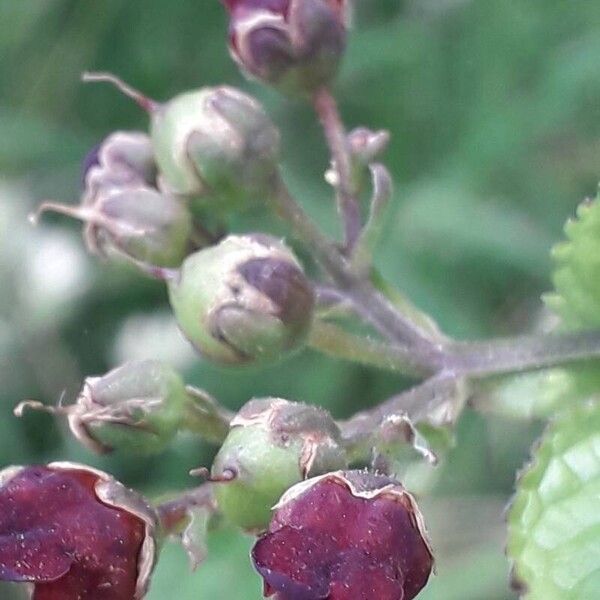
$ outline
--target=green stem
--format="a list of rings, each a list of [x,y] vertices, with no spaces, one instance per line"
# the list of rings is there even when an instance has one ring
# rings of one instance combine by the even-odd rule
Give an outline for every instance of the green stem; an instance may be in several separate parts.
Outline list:
[[[394,371],[412,377],[423,377],[431,374],[432,370],[428,360],[423,360],[409,348],[405,346],[392,345],[367,337],[355,335],[336,325],[317,320],[312,327],[308,342],[311,347],[319,351],[334,357],[386,370]]]
[[[600,331],[586,331],[582,332],[525,336],[478,342],[452,342],[443,347],[447,357],[444,365],[448,370],[474,378],[514,372],[535,370],[567,363],[596,359],[600,359]]]
[[[413,426],[424,421],[438,427],[453,424],[460,413],[468,394],[468,387],[463,379],[452,374],[438,374],[420,384],[392,397],[372,409],[359,412],[348,420],[339,422],[343,439],[352,460],[360,460],[365,458],[383,423],[388,419],[395,417],[406,417]]]
[[[388,298],[398,310],[413,322],[419,325],[432,341],[436,340],[439,341],[446,339],[439,327],[432,317],[422,311],[418,308],[405,296],[386,280],[376,268],[371,269],[371,280],[374,286]]]

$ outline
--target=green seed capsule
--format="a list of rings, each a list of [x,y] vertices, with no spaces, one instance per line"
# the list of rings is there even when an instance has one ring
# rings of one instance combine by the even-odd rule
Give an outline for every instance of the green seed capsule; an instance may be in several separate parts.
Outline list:
[[[265,528],[269,522],[271,509],[286,489],[303,479],[346,467],[346,454],[340,444],[339,429],[329,414],[325,411],[316,407],[275,398],[269,398],[249,401],[231,422],[230,432],[217,455],[212,468],[212,479],[223,482],[216,486],[215,492],[219,508],[230,521],[247,530],[259,530]]]
[[[201,354],[213,361],[224,364],[242,364],[275,361],[285,354],[302,346],[312,323],[314,308],[314,292],[293,253],[281,242],[271,237],[262,235],[228,236],[220,244],[198,251],[184,261],[178,277],[168,282],[170,302],[182,332]]]
[[[251,97],[231,87],[224,86],[213,88],[204,88],[177,96],[151,113],[151,135],[164,186],[175,193],[199,198],[213,210],[224,211],[251,201],[261,200],[269,192],[270,184],[277,166],[279,150],[279,133],[259,103]]]
[[[95,452],[104,453],[115,450],[140,454],[153,454],[163,451],[172,440],[189,414],[190,397],[180,376],[170,367],[157,361],[146,360],[129,362],[101,376],[87,378],[75,404],[69,406],[49,407],[37,402],[29,401],[21,403],[14,411],[20,417],[26,407],[66,416],[72,433],[83,444]]]

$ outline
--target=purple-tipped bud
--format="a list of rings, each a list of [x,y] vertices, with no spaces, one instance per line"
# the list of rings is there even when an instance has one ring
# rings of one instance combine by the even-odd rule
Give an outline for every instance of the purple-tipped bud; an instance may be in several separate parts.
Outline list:
[[[138,132],[115,132],[98,146],[92,149],[83,162],[83,178],[84,188],[79,206],[71,206],[56,202],[45,202],[41,205],[35,218],[45,211],[57,212],[85,221],[84,239],[89,252],[104,257],[115,253],[124,255],[138,261],[162,267],[173,267],[179,265],[189,250],[193,232],[192,215],[183,202],[169,194],[159,192],[155,187],[156,167],[152,145],[149,136]]]
[[[144,185],[153,186],[156,181],[157,170],[151,140],[145,133],[133,131],[118,131],[113,133],[91,149],[82,162],[82,181],[85,195],[91,199],[99,187],[131,185]]]
[[[264,579],[266,597],[274,596],[280,600],[412,600],[426,584],[432,570],[433,562],[420,511],[411,495],[396,481],[387,477],[358,471],[337,471],[296,484],[284,494],[274,510],[274,515],[268,530],[256,543],[252,552],[253,563]]]
[[[11,467],[0,472],[0,580],[33,584],[32,600],[137,600],[144,597],[155,560],[156,546],[154,535],[156,516],[141,497],[126,488],[106,474],[81,465],[66,463],[52,463],[47,466]]]
[[[246,73],[293,95],[307,95],[330,81],[335,75],[345,49],[349,10],[347,0],[222,0],[230,14],[229,45],[231,55]]]
[[[205,357],[222,364],[243,364],[276,361],[290,352],[302,347],[312,324],[314,311],[314,291],[311,283],[304,274],[300,264],[290,249],[276,238],[260,235],[229,236],[216,245],[197,252],[184,261],[178,278],[169,282],[170,302],[182,332]]]

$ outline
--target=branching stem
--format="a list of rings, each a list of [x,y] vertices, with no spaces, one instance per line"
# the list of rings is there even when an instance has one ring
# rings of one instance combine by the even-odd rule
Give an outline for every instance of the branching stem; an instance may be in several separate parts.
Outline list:
[[[430,333],[418,323],[403,313],[383,294],[373,286],[371,282],[354,274],[347,260],[320,230],[293,197],[282,179],[278,178],[273,185],[275,189],[271,201],[280,217],[289,223],[295,236],[311,250],[315,258],[361,314],[366,321],[384,336],[398,343],[411,345],[414,349],[438,355],[436,344],[431,339]]]
[[[571,362],[600,359],[600,330],[570,333],[534,335],[477,342],[452,342],[444,347],[444,352],[447,356],[446,364],[452,371],[466,375],[472,378],[508,373],[541,369]]]
[[[355,335],[336,325],[318,320],[314,323],[308,342],[310,346],[319,351],[334,357],[386,370],[394,371],[408,376],[421,378],[432,374],[429,360],[419,356],[408,347],[404,346],[387,344],[379,340],[364,336]]]
[[[345,238],[344,242],[345,250],[350,254],[360,235],[362,222],[357,189],[353,182],[351,154],[348,147],[347,136],[338,108],[337,103],[331,92],[326,86],[316,92],[313,99],[313,104],[322,126],[333,160],[333,164],[337,177],[336,185],[338,209],[343,224]]]

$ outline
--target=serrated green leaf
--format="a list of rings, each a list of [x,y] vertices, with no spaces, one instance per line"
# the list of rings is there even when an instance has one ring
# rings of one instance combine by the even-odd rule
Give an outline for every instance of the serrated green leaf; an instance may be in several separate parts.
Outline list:
[[[514,563],[515,580],[525,588],[523,597],[529,600],[592,600],[600,597],[600,404],[589,403],[564,413],[549,426],[534,454],[532,462],[519,479],[515,498],[509,512],[508,525],[508,554]]]
[[[578,207],[576,218],[568,221],[565,226],[566,240],[555,246],[552,252],[556,267],[553,276],[555,292],[545,295],[544,301],[562,320],[565,327],[571,329],[600,327],[600,196],[593,201],[587,200]]]

